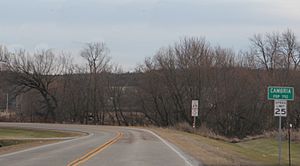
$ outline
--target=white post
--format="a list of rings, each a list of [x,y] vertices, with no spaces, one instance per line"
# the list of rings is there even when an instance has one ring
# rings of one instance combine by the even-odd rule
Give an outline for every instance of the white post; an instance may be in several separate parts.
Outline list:
[[[194,118],[193,123],[193,128],[197,127],[196,126],[196,116],[194,116],[193,120]]]

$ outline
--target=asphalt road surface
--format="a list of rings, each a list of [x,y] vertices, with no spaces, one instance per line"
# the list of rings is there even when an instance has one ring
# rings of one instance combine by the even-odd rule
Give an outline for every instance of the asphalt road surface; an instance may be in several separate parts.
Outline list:
[[[81,125],[49,124],[14,123],[0,123],[0,126],[9,126],[31,128],[38,128],[60,130],[70,130],[88,133],[88,135],[76,138],[66,140],[55,143],[32,148],[8,154],[0,155],[0,166],[74,166],[78,165],[95,166],[191,166],[202,165],[190,157],[183,153],[173,145],[164,140],[154,133],[148,130],[120,127]]]

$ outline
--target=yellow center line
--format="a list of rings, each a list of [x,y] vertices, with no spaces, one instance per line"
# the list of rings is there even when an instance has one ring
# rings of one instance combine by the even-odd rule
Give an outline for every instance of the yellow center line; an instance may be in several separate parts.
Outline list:
[[[105,143],[94,149],[89,152],[83,156],[78,159],[75,160],[68,164],[67,166],[77,166],[85,162],[91,158],[105,149],[119,140],[123,137],[123,133],[119,132],[118,133],[118,134],[113,138]]]

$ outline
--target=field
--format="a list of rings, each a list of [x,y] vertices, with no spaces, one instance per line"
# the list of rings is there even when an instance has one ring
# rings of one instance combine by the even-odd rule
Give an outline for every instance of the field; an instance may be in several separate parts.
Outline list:
[[[201,161],[206,165],[210,166],[221,165],[265,165],[272,166],[278,165],[278,141],[274,138],[263,138],[252,140],[236,143],[231,143],[219,140],[216,140],[193,134],[174,130],[168,129],[154,128],[156,129],[151,129],[172,143],[176,145],[192,156]],[[300,143],[292,142],[291,147],[292,161],[292,165],[300,165]],[[284,141],[282,147],[283,148],[282,155],[283,158],[282,165],[288,165],[288,146],[287,141]]]

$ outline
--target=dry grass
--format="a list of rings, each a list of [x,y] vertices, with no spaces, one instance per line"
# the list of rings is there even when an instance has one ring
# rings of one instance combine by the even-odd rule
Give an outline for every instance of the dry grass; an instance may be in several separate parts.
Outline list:
[[[290,133],[291,141],[292,141],[300,143],[300,131],[295,129],[294,129],[292,130],[291,131],[291,135]],[[264,137],[269,138],[273,138],[278,137],[278,131],[267,131],[269,132],[265,132],[263,135]],[[282,137],[286,140],[288,140],[288,130],[282,130],[282,133],[284,137]]]
[[[189,124],[185,122],[181,123],[179,123],[169,129],[173,129],[186,132],[195,134],[200,135],[204,137],[211,138],[217,140],[222,140],[228,142],[233,142],[238,139],[236,138],[230,139],[219,135],[215,133],[211,130],[204,125],[206,124],[201,125],[201,127],[196,129],[192,128],[193,127]]]
[[[216,140],[189,133],[184,132],[171,129],[154,128],[153,131],[154,131],[170,142],[176,145],[188,154],[194,157],[208,166],[226,165],[230,166],[251,165],[258,165],[258,163],[250,160],[243,156],[238,155],[236,152],[227,147],[231,143]]]
[[[205,137],[197,134],[189,133],[172,129],[152,128],[153,132],[154,131],[170,142],[176,145],[188,154],[203,162],[204,164],[209,166],[224,165],[228,166],[253,165],[264,165],[273,166],[277,165],[277,159],[278,155],[277,152],[278,144],[277,140],[271,137],[269,138],[252,137],[237,143],[231,143],[232,141],[228,141],[212,139],[210,138],[216,136],[210,135]],[[296,142],[292,142],[292,160],[294,165],[300,164],[300,144]],[[287,141],[283,141],[283,165],[286,165],[288,163],[287,152]],[[294,132],[295,137],[297,137],[299,133]]]

